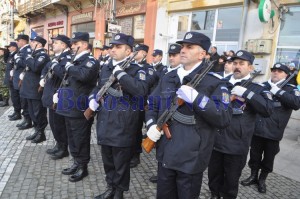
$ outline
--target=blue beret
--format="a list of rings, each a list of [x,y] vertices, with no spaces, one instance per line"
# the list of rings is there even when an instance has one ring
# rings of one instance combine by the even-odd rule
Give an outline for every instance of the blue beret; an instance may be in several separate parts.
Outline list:
[[[127,45],[131,47],[133,47],[134,43],[134,38],[132,36],[121,33],[117,33],[119,34],[116,34],[114,38],[110,43],[111,44],[123,44]]]
[[[283,71],[287,74],[290,74],[290,69],[285,65],[281,63],[276,63],[276,65],[275,63],[271,69],[271,71],[274,69],[278,69]]]
[[[208,51],[211,45],[211,41],[210,38],[203,34],[198,32],[187,32],[185,35],[183,40],[175,42],[179,44],[187,43],[192,44],[193,44],[201,46],[204,50]]]
[[[239,59],[245,60],[250,62],[252,65],[255,58],[250,52],[244,50],[240,50],[238,51],[237,51],[235,55],[231,58],[232,60]]]

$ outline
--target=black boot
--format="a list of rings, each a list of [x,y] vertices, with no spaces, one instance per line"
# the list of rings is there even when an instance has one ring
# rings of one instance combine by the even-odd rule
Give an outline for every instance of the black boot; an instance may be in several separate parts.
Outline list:
[[[158,179],[158,176],[157,175],[153,175],[153,176],[149,178],[149,181],[153,183],[157,183]]]
[[[123,191],[122,190],[116,189],[115,195],[114,195],[113,199],[123,199]]]
[[[257,184],[258,182],[258,170],[256,169],[251,169],[251,175],[246,179],[241,181],[241,184],[244,186],[249,186],[253,184]]]
[[[47,154],[51,155],[55,153],[59,150],[59,146],[60,147],[58,142],[56,142],[55,146],[53,148],[49,149],[46,150],[46,152]]]
[[[40,130],[38,131],[36,137],[30,142],[32,143],[36,143],[36,144],[40,143],[47,140],[46,139],[45,133],[43,128],[42,130]]]
[[[67,168],[62,170],[62,174],[66,175],[70,175],[74,174],[77,170],[79,166],[77,162],[75,160],[74,163],[70,166],[72,167]]]
[[[58,151],[54,152],[56,153],[51,154],[51,159],[55,160],[64,158],[65,157],[69,156],[68,147],[64,144],[60,144],[60,148],[59,146]]]
[[[140,164],[140,153],[137,153],[136,155],[135,153],[131,159],[130,164],[130,168],[134,168],[135,167],[139,164]]]
[[[30,118],[25,118],[25,123],[24,123],[18,127],[19,130],[23,130],[27,129],[32,128],[32,122]]]
[[[38,131],[35,127],[35,132],[31,135],[26,137],[26,140],[32,140],[37,136],[38,132]]]
[[[95,199],[113,199],[115,192],[116,191],[115,188],[111,187],[113,186],[108,186],[106,191],[99,195],[94,198]]]
[[[15,121],[21,119],[22,117],[20,113],[21,112],[15,112],[17,113],[10,118],[8,119],[11,121]]]
[[[72,182],[76,182],[81,180],[88,175],[87,165],[79,165],[75,173],[69,177],[69,181]]]
[[[220,199],[220,196],[214,193],[211,193],[211,198],[209,199]]]
[[[26,121],[27,123],[26,118],[23,118],[22,122],[17,124],[16,127],[18,127],[18,128],[24,125],[25,125]]]
[[[259,177],[258,182],[258,191],[261,193],[266,193],[266,186],[265,182],[268,175],[268,172],[262,170]]]
[[[18,113],[15,111],[14,110],[13,114],[7,116],[10,118],[12,118],[14,116],[16,116],[14,115]]]
[[[0,103],[0,107],[10,106],[9,105],[9,101],[8,103],[9,99],[8,97],[3,97],[3,101],[1,102]]]

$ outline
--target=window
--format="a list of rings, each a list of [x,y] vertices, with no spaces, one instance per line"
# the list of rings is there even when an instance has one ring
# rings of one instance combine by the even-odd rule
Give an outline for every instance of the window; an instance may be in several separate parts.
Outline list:
[[[299,23],[300,11],[300,7],[290,7],[290,12],[286,14],[285,15],[285,21],[281,23],[281,30],[280,30],[278,43],[276,56],[275,58],[275,62],[280,62],[288,65],[289,63],[293,62],[298,70],[300,67],[300,28]]]
[[[213,39],[214,26],[215,20],[215,15],[216,11],[215,10],[211,10],[209,11],[202,11],[194,12],[192,13],[191,28],[192,31],[200,32],[206,35],[211,39]]]
[[[179,16],[178,23],[177,39],[183,39],[183,38],[185,34],[188,30],[189,16],[187,15],[183,15],[185,16]]]
[[[136,15],[134,16],[125,17],[119,18],[118,17],[117,22],[121,27],[121,32],[128,35],[132,35],[135,39],[136,43],[143,43],[144,38],[145,20],[145,15]]]
[[[238,7],[234,8],[229,8],[219,9],[218,12],[218,17],[216,27],[216,36],[215,40],[218,41],[237,41],[239,40],[239,36],[241,21],[242,13],[242,9],[241,7]]]
[[[88,22],[90,23],[85,23],[72,25],[72,33],[75,32],[88,32],[90,37],[90,41],[88,42],[93,43],[93,39],[95,38],[95,22]]]

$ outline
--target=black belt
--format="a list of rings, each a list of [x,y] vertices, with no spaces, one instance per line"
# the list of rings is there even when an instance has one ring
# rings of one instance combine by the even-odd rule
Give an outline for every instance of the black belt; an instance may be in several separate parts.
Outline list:
[[[112,87],[109,87],[107,91],[109,94],[115,97],[122,97],[123,96],[123,92],[120,90],[113,89]]]
[[[189,125],[193,125],[197,123],[196,122],[194,115],[185,115],[177,111],[172,115],[172,118],[181,123]]]

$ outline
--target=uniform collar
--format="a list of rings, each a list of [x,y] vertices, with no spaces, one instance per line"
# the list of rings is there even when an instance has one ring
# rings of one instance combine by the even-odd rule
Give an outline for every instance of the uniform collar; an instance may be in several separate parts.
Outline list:
[[[233,75],[230,77],[229,81],[232,85],[236,85],[235,84],[242,81],[243,80],[247,80],[251,77],[250,72],[248,75],[240,79],[235,79]]]

